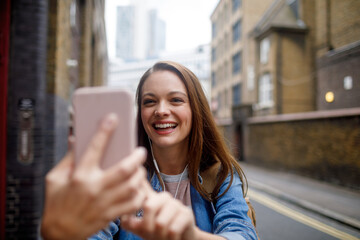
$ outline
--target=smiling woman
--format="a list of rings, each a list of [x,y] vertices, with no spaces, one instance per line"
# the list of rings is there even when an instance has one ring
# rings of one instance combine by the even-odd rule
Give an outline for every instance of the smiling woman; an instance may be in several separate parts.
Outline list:
[[[153,150],[157,160],[160,161],[159,165],[163,165],[163,161],[170,162],[165,155],[165,159],[159,156],[161,152],[159,148],[166,148],[171,149],[172,152],[182,153],[182,157],[187,155],[189,135],[191,128],[191,123],[192,115],[186,89],[184,84],[177,75],[169,71],[156,71],[148,77],[142,88],[141,117],[143,125],[148,136],[152,141]],[[186,161],[172,158],[171,173],[181,173],[185,166]],[[170,172],[163,171],[164,173],[169,174]],[[179,164],[179,162],[183,162],[185,164]]]
[[[123,216],[116,221],[111,223],[109,228],[98,233],[92,239],[113,239],[112,234],[117,233],[121,239],[224,239],[257,239],[256,230],[247,214],[249,209],[244,198],[245,194],[246,179],[238,163],[229,152],[214,122],[206,97],[196,76],[188,69],[177,63],[167,61],[157,63],[145,73],[140,80],[137,91],[138,115],[137,119],[138,135],[138,143],[149,151],[145,164],[148,179],[152,188],[146,193],[147,197],[141,209],[136,216]]]

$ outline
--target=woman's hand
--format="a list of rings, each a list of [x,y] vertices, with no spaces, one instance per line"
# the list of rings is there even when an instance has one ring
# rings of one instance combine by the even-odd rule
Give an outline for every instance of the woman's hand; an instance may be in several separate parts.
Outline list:
[[[143,218],[137,218],[133,216],[125,216],[121,218],[121,226],[125,229],[147,240],[192,240],[197,239],[195,235],[197,230],[192,209],[184,205],[179,201],[175,199],[167,192],[156,193],[152,189],[148,189],[147,194],[147,198],[143,206]]]
[[[69,152],[59,164],[46,175],[46,184],[45,203],[41,227],[41,234],[44,239],[84,239],[107,225],[111,221],[120,215],[133,213],[141,207],[145,198],[145,191],[143,187],[147,181],[145,175],[145,171],[142,165],[145,159],[146,153],[144,149],[137,149],[128,157],[120,161],[114,166],[106,170],[102,170],[99,166],[100,162],[112,133],[117,125],[118,121],[116,116],[110,115],[105,120],[89,145],[78,166],[74,167],[74,156],[73,152]]]
[[[175,199],[167,192],[156,193],[146,182],[145,186],[147,198],[143,205],[143,217],[139,218],[132,215],[124,215],[121,219],[121,225],[125,230],[130,231],[144,239],[149,240],[226,240],[223,237],[202,231],[195,225],[195,221],[192,209],[184,205],[179,201]]]

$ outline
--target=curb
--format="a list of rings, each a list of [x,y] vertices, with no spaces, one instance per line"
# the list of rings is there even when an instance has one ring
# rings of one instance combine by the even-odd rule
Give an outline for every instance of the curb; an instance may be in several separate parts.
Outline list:
[[[336,221],[360,231],[360,221],[357,220],[323,207],[301,199],[299,199],[293,196],[271,187],[267,185],[254,180],[248,179],[249,184],[249,188],[253,188],[260,191],[267,193],[277,198],[285,201],[302,208],[316,213],[320,215]]]

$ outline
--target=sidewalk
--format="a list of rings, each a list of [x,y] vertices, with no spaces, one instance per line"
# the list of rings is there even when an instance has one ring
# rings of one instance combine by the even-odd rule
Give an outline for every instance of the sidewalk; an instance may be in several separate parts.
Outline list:
[[[249,183],[249,188],[262,191],[281,199],[335,220],[359,230],[360,230],[360,192],[350,190],[308,178],[293,174],[279,171],[275,171],[240,162],[240,164],[244,171]]]

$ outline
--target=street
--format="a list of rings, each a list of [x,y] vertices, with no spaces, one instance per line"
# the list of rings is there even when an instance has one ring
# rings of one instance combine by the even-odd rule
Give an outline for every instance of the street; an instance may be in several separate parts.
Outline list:
[[[286,203],[268,195],[255,191],[249,190],[249,194],[251,201],[256,211],[257,223],[257,229],[260,239],[265,240],[271,240],[288,239],[295,240],[299,239],[316,240],[324,240],[341,239],[352,240],[359,239],[360,235],[360,232],[354,230],[341,224],[335,222],[295,206]]]
[[[257,229],[260,239],[264,240],[299,239],[315,240],[330,239],[342,239],[351,240],[360,239],[360,211],[358,206],[360,206],[360,192],[348,189],[283,171],[277,171],[241,162],[242,169],[243,168],[248,181],[249,187],[247,195],[255,209],[257,224]]]

